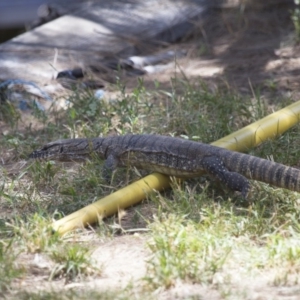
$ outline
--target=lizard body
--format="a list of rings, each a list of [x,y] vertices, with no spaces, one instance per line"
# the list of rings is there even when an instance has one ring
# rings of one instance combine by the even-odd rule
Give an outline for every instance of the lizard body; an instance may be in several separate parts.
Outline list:
[[[232,151],[211,145],[172,137],[156,135],[126,135],[101,138],[83,138],[59,140],[46,144],[42,148],[31,153],[30,158],[41,160],[74,161],[84,161],[96,155],[105,160],[103,171],[103,175],[106,179],[110,178],[112,172],[118,167],[132,166],[172,176],[184,178],[195,177],[200,176],[204,170],[222,182],[229,188],[240,192],[246,198],[250,188],[249,179],[261,181],[276,186],[300,192],[300,170],[264,159],[241,153]]]

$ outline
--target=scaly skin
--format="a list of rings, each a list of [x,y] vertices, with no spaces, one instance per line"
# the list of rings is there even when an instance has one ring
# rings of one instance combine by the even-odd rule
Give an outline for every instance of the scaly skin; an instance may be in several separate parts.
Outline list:
[[[103,175],[107,180],[110,178],[112,171],[118,167],[133,166],[139,168],[164,174],[183,178],[200,176],[204,170],[222,182],[229,188],[240,192],[246,198],[250,188],[247,178],[264,182],[276,186],[296,191],[300,191],[300,170],[267,160],[210,145],[172,137],[156,135],[126,135],[101,138],[93,138],[89,139],[85,138],[58,140],[47,144],[40,149],[31,153],[29,158],[41,160],[74,161],[84,161],[96,155],[105,160]]]

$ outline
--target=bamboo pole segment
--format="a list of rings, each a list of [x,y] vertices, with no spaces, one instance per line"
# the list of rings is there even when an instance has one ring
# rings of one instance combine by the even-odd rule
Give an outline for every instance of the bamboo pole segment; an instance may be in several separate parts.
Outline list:
[[[267,116],[262,119],[251,124],[218,140],[218,141],[212,143],[212,145],[218,146],[229,150],[241,152],[247,151],[252,148],[260,144],[265,141],[279,136],[286,131],[298,123],[300,119],[300,100],[282,109]]]
[[[145,177],[81,209],[53,223],[53,229],[60,234],[63,234],[80,227],[95,223],[102,217],[106,217],[118,212],[118,210],[134,205],[144,199],[147,195],[155,190],[158,191],[168,188],[171,184],[171,180],[168,176],[157,173],[153,173]],[[213,143],[213,145],[229,149],[230,150],[243,152],[267,140],[278,136],[299,122],[300,116],[300,101],[295,103],[241,129]]]
[[[153,173],[117,191],[85,207],[53,223],[52,228],[60,234],[63,234],[76,228],[81,228],[87,225],[95,223],[100,219],[115,214],[119,210],[133,205],[141,201],[149,194],[155,190],[159,191],[169,187],[171,182],[169,176],[158,173]]]

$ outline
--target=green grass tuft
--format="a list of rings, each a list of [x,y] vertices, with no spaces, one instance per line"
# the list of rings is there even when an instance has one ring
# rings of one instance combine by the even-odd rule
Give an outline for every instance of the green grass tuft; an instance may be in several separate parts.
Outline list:
[[[161,220],[156,219],[154,223],[149,226],[151,230],[151,238],[148,245],[153,254],[151,258],[148,262],[148,269],[146,279],[149,284],[156,288],[162,286],[168,288],[175,284],[177,280],[189,281],[193,283],[207,283],[211,282],[215,273],[221,269],[227,257],[231,250],[231,246],[227,241],[227,236],[219,236],[216,232],[208,230],[207,225],[197,224],[181,216],[170,215],[166,216],[162,215]]]
[[[73,281],[76,279],[81,279],[84,277],[91,275],[97,275],[101,274],[101,269],[95,265],[95,263],[89,258],[90,254],[90,250],[86,247],[84,247],[78,244],[70,245],[64,245],[64,247],[58,247],[53,250],[49,255],[56,264],[52,270],[49,279],[53,280],[57,278],[65,278],[66,281]]]

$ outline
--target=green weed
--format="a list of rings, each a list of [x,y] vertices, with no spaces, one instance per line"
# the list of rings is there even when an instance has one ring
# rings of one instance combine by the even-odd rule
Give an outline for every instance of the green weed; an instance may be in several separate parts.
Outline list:
[[[56,264],[51,273],[49,279],[52,280],[58,277],[63,277],[67,281],[73,281],[76,279],[82,279],[82,278],[90,275],[101,274],[101,271],[89,257],[90,253],[89,249],[78,244],[72,245],[66,245],[62,248],[59,247],[53,250],[49,255]]]
[[[204,283],[211,282],[215,273],[221,269],[231,249],[230,245],[226,241],[226,237],[222,238],[209,231],[206,226],[202,226],[191,221],[181,216],[170,215],[165,217],[164,214],[160,220],[156,219],[150,226],[151,232],[151,238],[148,245],[153,253],[153,257],[148,262],[148,269],[146,279],[153,287],[163,286],[168,288],[175,284],[176,280],[190,281],[196,283]]]
[[[51,220],[47,219],[43,217],[39,214],[35,214],[29,217],[25,220],[21,219],[15,221],[9,225],[13,230],[13,232],[16,237],[16,239],[21,247],[30,253],[35,253],[47,251],[50,247],[59,243],[59,239],[58,235],[54,234],[51,225]]]
[[[291,18],[294,25],[295,31],[296,41],[299,42],[300,36],[300,10],[299,5],[300,7],[300,1],[298,0],[294,0],[295,6],[294,10],[292,11],[291,12]]]
[[[9,124],[11,128],[16,128],[20,119],[21,116],[20,113],[12,103],[6,100],[8,99],[4,98],[4,100],[1,96],[3,94],[0,88],[0,122],[1,121],[3,121]]]
[[[13,239],[12,239],[8,241],[2,240],[0,242],[0,297],[4,297],[5,293],[10,289],[11,282],[16,278],[20,276],[21,276],[24,271],[21,267],[16,264],[15,261],[18,255],[17,251],[14,248]]]

